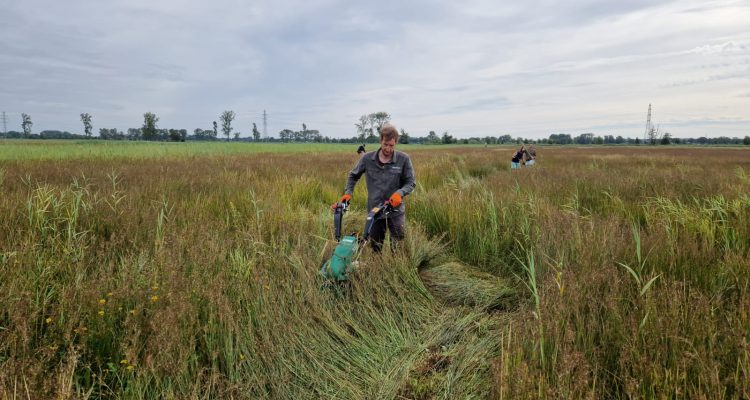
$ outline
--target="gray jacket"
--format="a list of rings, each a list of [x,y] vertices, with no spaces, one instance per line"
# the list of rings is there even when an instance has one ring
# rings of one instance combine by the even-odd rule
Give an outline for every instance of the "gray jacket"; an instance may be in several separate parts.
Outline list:
[[[387,164],[381,165],[378,159],[378,151],[369,152],[362,156],[349,174],[346,186],[345,193],[351,195],[357,182],[364,172],[368,191],[367,210],[389,199],[394,192],[398,192],[403,198],[414,190],[416,183],[415,173],[410,158],[406,153],[395,151],[391,161]],[[403,213],[405,209],[404,202],[394,210],[395,214]]]

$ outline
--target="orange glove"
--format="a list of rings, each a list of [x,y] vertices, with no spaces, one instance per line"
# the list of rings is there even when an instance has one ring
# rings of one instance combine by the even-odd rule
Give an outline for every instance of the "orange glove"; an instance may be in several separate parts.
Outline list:
[[[402,201],[402,197],[399,193],[395,192],[394,192],[389,199],[389,202],[393,208],[398,207],[401,205]]]
[[[343,203],[348,202],[351,200],[351,195],[345,194],[344,194],[338,202],[334,203],[333,204],[331,207],[332,210],[335,210],[339,203]]]

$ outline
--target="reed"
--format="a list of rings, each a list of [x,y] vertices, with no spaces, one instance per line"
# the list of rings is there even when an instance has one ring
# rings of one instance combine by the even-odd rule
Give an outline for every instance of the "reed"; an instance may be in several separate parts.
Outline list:
[[[408,146],[420,183],[407,199],[408,237],[396,251],[377,256],[366,249],[348,285],[325,287],[317,275],[322,255],[333,246],[330,207],[343,190],[346,174],[356,160],[353,147],[216,143],[208,144],[7,142],[0,147],[0,358],[0,398],[265,398],[269,399],[368,398],[750,398],[750,260],[750,151],[736,148],[542,147],[534,168],[509,171],[510,147]],[[360,183],[344,231],[362,231],[366,192]]]

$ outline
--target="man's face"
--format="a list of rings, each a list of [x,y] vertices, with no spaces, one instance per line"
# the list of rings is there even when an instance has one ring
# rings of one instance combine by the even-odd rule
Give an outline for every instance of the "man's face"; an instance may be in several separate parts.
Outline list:
[[[395,139],[385,140],[387,139],[382,139],[381,142],[381,150],[383,155],[387,157],[391,157],[393,154],[395,149],[396,141]]]

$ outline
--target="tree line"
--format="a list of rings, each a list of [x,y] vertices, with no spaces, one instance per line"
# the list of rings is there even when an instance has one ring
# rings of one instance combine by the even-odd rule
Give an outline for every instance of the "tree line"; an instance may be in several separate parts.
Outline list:
[[[301,130],[283,129],[278,132],[278,137],[262,138],[256,124],[252,123],[251,136],[242,138],[240,131],[235,131],[232,124],[236,116],[235,111],[227,110],[219,115],[218,122],[213,120],[211,128],[206,129],[196,128],[190,135],[186,129],[166,129],[158,127],[159,118],[152,112],[143,113],[143,125],[139,128],[130,128],[125,132],[112,128],[99,128],[99,140],[135,140],[184,142],[189,141],[219,141],[219,128],[225,140],[248,141],[326,143],[379,143],[379,129],[391,120],[390,114],[383,111],[361,115],[355,125],[357,135],[347,138],[332,138],[322,135],[317,129],[309,129],[304,122]],[[456,138],[445,130],[440,136],[434,131],[429,131],[426,136],[417,137],[409,134],[405,129],[400,129],[399,144],[542,144],[565,145],[638,145],[642,144],[659,145],[682,144],[715,145],[750,145],[750,135],[743,138],[720,136],[721,137],[676,138],[667,132],[658,137],[652,136],[644,140],[620,136],[606,135],[600,136],[593,133],[585,133],[575,136],[565,133],[550,134],[548,138],[530,139],[519,137],[514,138],[508,134],[493,136],[462,138]],[[93,117],[88,113],[81,113],[80,118],[83,125],[84,135],[58,130],[45,130],[36,134],[32,132],[33,123],[29,114],[22,113],[22,131],[11,131],[0,133],[0,138],[57,139],[91,139],[93,132]]]

